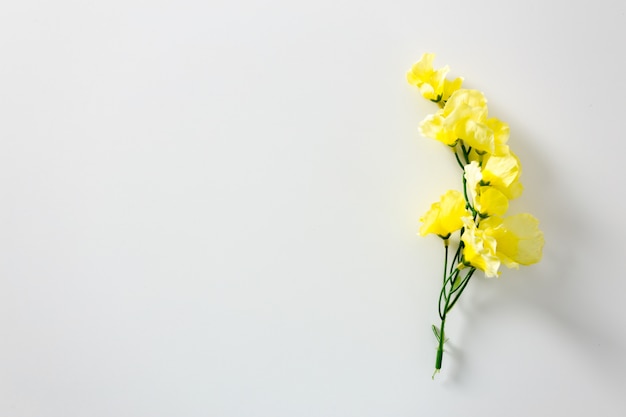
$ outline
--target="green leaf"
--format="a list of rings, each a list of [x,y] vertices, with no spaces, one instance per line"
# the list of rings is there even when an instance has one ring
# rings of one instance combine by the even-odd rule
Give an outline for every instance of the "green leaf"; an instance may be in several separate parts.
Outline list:
[[[434,325],[432,325],[432,329],[434,334],[436,338],[439,343],[441,342],[441,338],[440,331],[438,327]]]

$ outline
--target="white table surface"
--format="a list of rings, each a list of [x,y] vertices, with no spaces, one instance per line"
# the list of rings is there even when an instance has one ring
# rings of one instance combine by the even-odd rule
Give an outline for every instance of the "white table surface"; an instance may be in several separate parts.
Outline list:
[[[9,417],[220,416],[618,416],[625,415],[626,329],[624,128],[626,5],[623,1],[400,1],[396,2],[330,1],[54,1],[28,0],[3,4],[0,16],[0,415]],[[485,91],[492,114],[511,124],[511,147],[523,161],[525,193],[511,204],[511,213],[529,211],[539,218],[547,240],[541,264],[504,273],[500,279],[475,278],[448,320],[449,343],[442,373],[432,382],[436,343],[429,327],[435,320],[442,250],[436,239],[416,237],[419,217],[446,188],[459,188],[460,174],[444,146],[418,135],[417,124],[435,108],[405,82],[405,73],[424,52],[431,51],[470,87]]]

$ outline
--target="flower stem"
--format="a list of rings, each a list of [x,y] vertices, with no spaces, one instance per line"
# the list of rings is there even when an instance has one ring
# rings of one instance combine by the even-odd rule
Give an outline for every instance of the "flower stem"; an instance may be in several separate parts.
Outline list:
[[[460,269],[457,269],[445,279],[442,288],[439,299],[439,313],[441,320],[438,334],[438,344],[435,367],[435,370],[432,377],[434,379],[435,375],[441,371],[444,349],[444,344],[446,340],[445,333],[445,324],[447,315],[456,303],[467,286],[469,281],[476,269],[472,267],[466,274],[459,284],[457,281]]]
[[[449,243],[447,239],[445,239],[444,242],[445,253],[444,258],[443,280],[443,281],[445,285],[447,267],[448,257],[448,253]]]
[[[442,367],[443,351],[444,351],[443,347],[445,340],[445,334],[444,330],[445,324],[445,314],[441,321],[440,332],[439,343],[437,351],[435,370],[433,374],[432,379],[434,379],[435,374],[439,373]]]
[[[455,292],[458,291],[454,299],[447,307],[447,309],[446,313],[450,311],[454,306],[467,286],[469,282],[469,281],[476,269],[472,267],[469,272],[468,272],[459,286],[451,292]]]
[[[459,157],[458,152],[455,147],[454,151],[455,157],[457,162],[462,170],[464,169],[464,165],[461,161]]]
[[[464,197],[466,201],[466,205],[471,211],[475,219],[477,212],[469,200],[467,190],[467,180],[464,174],[462,179],[463,187],[463,191]]]

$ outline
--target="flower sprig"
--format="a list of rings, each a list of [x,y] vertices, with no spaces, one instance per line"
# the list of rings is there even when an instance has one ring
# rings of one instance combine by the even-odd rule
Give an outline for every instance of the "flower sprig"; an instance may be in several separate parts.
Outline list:
[[[434,54],[426,52],[407,74],[407,81],[419,89],[423,97],[437,104],[440,110],[428,116],[420,123],[420,131],[423,136],[440,141],[450,149],[462,172],[462,190],[447,190],[420,219],[419,235],[433,234],[441,238],[444,248],[444,265],[438,305],[440,324],[431,326],[437,341],[437,350],[434,377],[441,369],[446,338],[445,327],[448,314],[458,301],[476,270],[482,270],[486,277],[499,277],[501,264],[511,269],[538,262],[542,257],[544,238],[537,219],[528,213],[506,216],[510,201],[520,196],[523,190],[520,178],[522,170],[519,158],[508,148],[509,126],[504,122],[488,115],[487,101],[483,93],[477,90],[462,88],[463,78],[447,80],[448,66],[438,69],[433,68]],[[450,250],[452,239],[455,247]]]

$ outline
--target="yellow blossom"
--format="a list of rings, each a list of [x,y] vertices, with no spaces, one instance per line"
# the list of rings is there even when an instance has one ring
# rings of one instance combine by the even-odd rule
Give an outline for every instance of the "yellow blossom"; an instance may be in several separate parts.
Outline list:
[[[487,113],[487,101],[483,93],[477,90],[466,89],[462,89],[456,91],[450,98],[447,103],[447,107],[444,107],[443,112],[444,117],[448,117],[453,111],[459,108],[466,107],[474,109],[477,109],[476,113],[480,114],[482,118],[486,119]]]
[[[509,153],[509,148],[507,144],[509,137],[510,133],[510,129],[508,124],[494,117],[486,120],[486,124],[492,131],[494,135],[494,155],[505,155]]]
[[[483,178],[480,166],[475,160],[464,166],[464,176],[466,180],[466,187],[471,198],[474,209],[479,212],[482,216],[503,215],[508,209],[508,198],[500,191],[493,187],[480,184]]]
[[[487,155],[483,161],[482,173],[484,182],[499,190],[509,199],[517,198],[523,192],[523,187],[519,179],[522,171],[520,162],[516,155],[511,152],[501,156]]]
[[[429,115],[420,123],[419,130],[423,136],[437,140],[449,146],[454,146],[459,138],[454,133],[444,128],[445,119],[441,116],[441,111],[434,114]]]
[[[486,277],[495,277],[499,275],[500,260],[496,254],[496,239],[480,228],[476,227],[474,220],[470,217],[465,217],[463,221],[465,229],[461,238],[464,245],[463,256],[463,262],[485,272]]]
[[[420,220],[422,223],[418,232],[422,236],[432,233],[436,234],[444,239],[448,238],[450,234],[460,229],[463,225],[462,218],[470,214],[466,208],[466,203],[463,196],[459,191],[453,190],[449,190],[441,197],[439,202],[433,203],[428,211]]]
[[[453,93],[460,89],[462,85],[463,79],[462,77],[458,77],[452,81],[450,81],[447,79],[444,80],[444,85],[442,101],[447,102]]]
[[[443,109],[423,120],[420,125],[420,130],[423,135],[439,141],[453,147],[459,139],[477,151],[492,153],[496,152],[496,136],[492,128],[496,128],[501,140],[506,141],[505,130],[503,126],[494,122],[488,122],[488,112],[486,100],[482,92],[476,90],[460,89],[452,94]]]
[[[517,268],[521,265],[529,265],[541,261],[544,242],[543,232],[539,228],[539,221],[534,217],[528,213],[524,213],[502,218],[496,217],[492,217],[481,222],[480,228],[485,230],[485,233],[494,238],[497,243],[496,250],[496,254],[503,264],[510,268]]]
[[[494,187],[486,186],[479,186],[474,208],[483,216],[502,215],[508,210],[509,202],[508,198],[500,191]]]
[[[443,101],[445,102],[452,93],[460,88],[462,83],[462,78],[458,78],[451,82],[445,78],[450,68],[446,66],[436,70],[433,67],[433,62],[435,55],[431,53],[424,53],[421,58],[411,69],[407,74],[407,81],[412,85],[418,87],[422,95],[427,99],[437,102]]]

